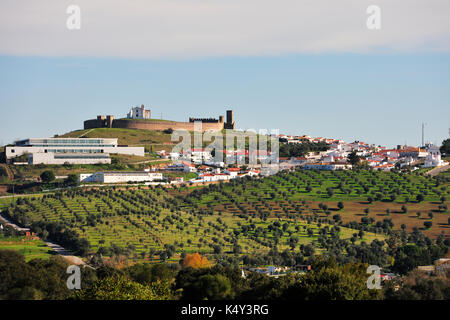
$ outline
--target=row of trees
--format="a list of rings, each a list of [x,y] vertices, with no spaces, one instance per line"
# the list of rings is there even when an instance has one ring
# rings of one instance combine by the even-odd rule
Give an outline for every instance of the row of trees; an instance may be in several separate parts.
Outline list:
[[[53,182],[56,178],[54,172],[51,170],[45,170],[47,171],[43,171],[40,176],[42,182],[45,183],[49,183]],[[64,183],[65,185],[70,186],[77,185],[78,183],[78,178],[76,174],[69,174],[65,180]]]
[[[211,268],[203,256],[197,254],[185,255],[178,265],[165,263],[152,265],[144,263],[118,269],[103,265],[95,269],[81,268],[81,290],[69,290],[66,284],[68,263],[60,257],[53,257],[47,260],[35,259],[26,263],[23,256],[14,251],[0,250],[0,299],[45,299],[58,300],[62,299],[99,300],[166,300],[170,299],[193,300],[221,300],[225,299],[246,300],[322,300],[422,299],[450,299],[450,282],[448,276],[425,276],[415,271],[391,284],[383,284],[383,290],[367,289],[367,268],[369,264],[358,261],[341,263],[333,257],[316,257],[311,264],[311,270],[302,275],[290,274],[277,278],[269,277],[255,272],[246,272],[243,278],[241,270],[237,267],[216,265]]]
[[[279,157],[304,157],[307,153],[312,152],[325,151],[329,149],[329,145],[324,142],[313,143],[306,140],[298,144],[282,143],[286,141],[280,140],[281,143],[279,149]]]

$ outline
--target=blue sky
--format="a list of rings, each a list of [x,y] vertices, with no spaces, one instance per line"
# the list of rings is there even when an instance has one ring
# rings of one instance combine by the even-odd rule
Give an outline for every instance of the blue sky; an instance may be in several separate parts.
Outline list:
[[[111,114],[122,118],[132,106],[143,104],[151,107],[153,117],[185,121],[190,117],[219,117],[229,108],[234,109],[237,126],[243,129],[278,129],[283,133],[340,138],[350,142],[357,140],[389,146],[400,144],[418,145],[421,141],[421,123],[426,122],[426,140],[439,144],[448,136],[450,113],[450,2],[446,0],[405,0],[377,0],[379,29],[371,30],[366,22],[373,20],[367,9],[375,3],[371,0],[133,0],[132,6],[130,0],[77,0],[75,17],[71,0],[1,0],[0,5],[0,145],[21,138],[50,136],[82,128],[83,120],[93,118],[99,114]],[[80,29],[72,29],[67,26],[76,19]]]
[[[421,139],[421,121],[426,122],[426,140],[439,143],[448,136],[450,113],[450,54],[404,54],[400,55],[340,54],[323,54],[311,55],[301,54],[272,57],[240,57],[162,60],[95,58],[45,58],[0,56],[0,142],[8,143],[18,138],[50,136],[82,128],[83,120],[93,118],[98,114],[112,114],[118,117],[125,116],[130,106],[144,104],[150,106],[154,117],[184,121],[190,116],[215,117],[224,114],[227,108],[233,108],[238,128],[277,129],[284,133],[340,138],[349,141],[358,140],[390,146],[406,143],[418,146]]]

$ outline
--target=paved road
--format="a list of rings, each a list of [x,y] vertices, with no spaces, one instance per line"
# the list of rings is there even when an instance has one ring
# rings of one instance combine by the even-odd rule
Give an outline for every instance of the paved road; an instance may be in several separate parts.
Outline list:
[[[447,165],[439,167],[434,168],[426,173],[426,175],[436,176],[437,175],[440,173],[445,171],[449,169],[450,168],[450,164],[448,165]]]
[[[0,213],[0,220],[3,224],[8,225],[14,228],[15,230],[25,232],[31,230],[28,228],[24,228],[20,227],[14,223],[9,219]]]
[[[70,262],[70,263],[78,265],[88,266],[82,259],[76,256],[71,255],[66,249],[59,245],[50,241],[45,241],[46,244],[57,253]]]

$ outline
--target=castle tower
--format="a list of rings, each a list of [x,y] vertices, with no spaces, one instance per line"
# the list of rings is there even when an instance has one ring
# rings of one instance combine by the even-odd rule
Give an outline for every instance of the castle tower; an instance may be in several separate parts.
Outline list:
[[[225,129],[235,129],[235,125],[233,117],[233,110],[227,110],[226,113],[226,122],[224,126]]]
[[[113,115],[107,115],[106,118],[106,126],[107,128],[111,128],[113,127],[114,117]]]

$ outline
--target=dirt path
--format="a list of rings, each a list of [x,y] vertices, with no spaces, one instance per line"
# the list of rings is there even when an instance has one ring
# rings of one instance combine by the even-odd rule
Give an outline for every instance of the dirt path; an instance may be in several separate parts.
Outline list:
[[[434,168],[426,173],[426,175],[435,176],[442,172],[443,172],[449,169],[450,168],[450,164],[443,166]]]
[[[12,181],[14,180],[14,174],[11,169],[10,169],[8,165],[4,164],[0,164],[0,167],[4,167],[7,173],[8,177],[9,180]]]
[[[152,162],[156,162],[171,161],[170,159],[151,159],[153,160],[148,160],[136,162],[129,163],[132,164],[143,164]]]
[[[90,130],[77,137],[77,138],[81,138],[88,134],[89,133],[95,129],[90,129]]]

